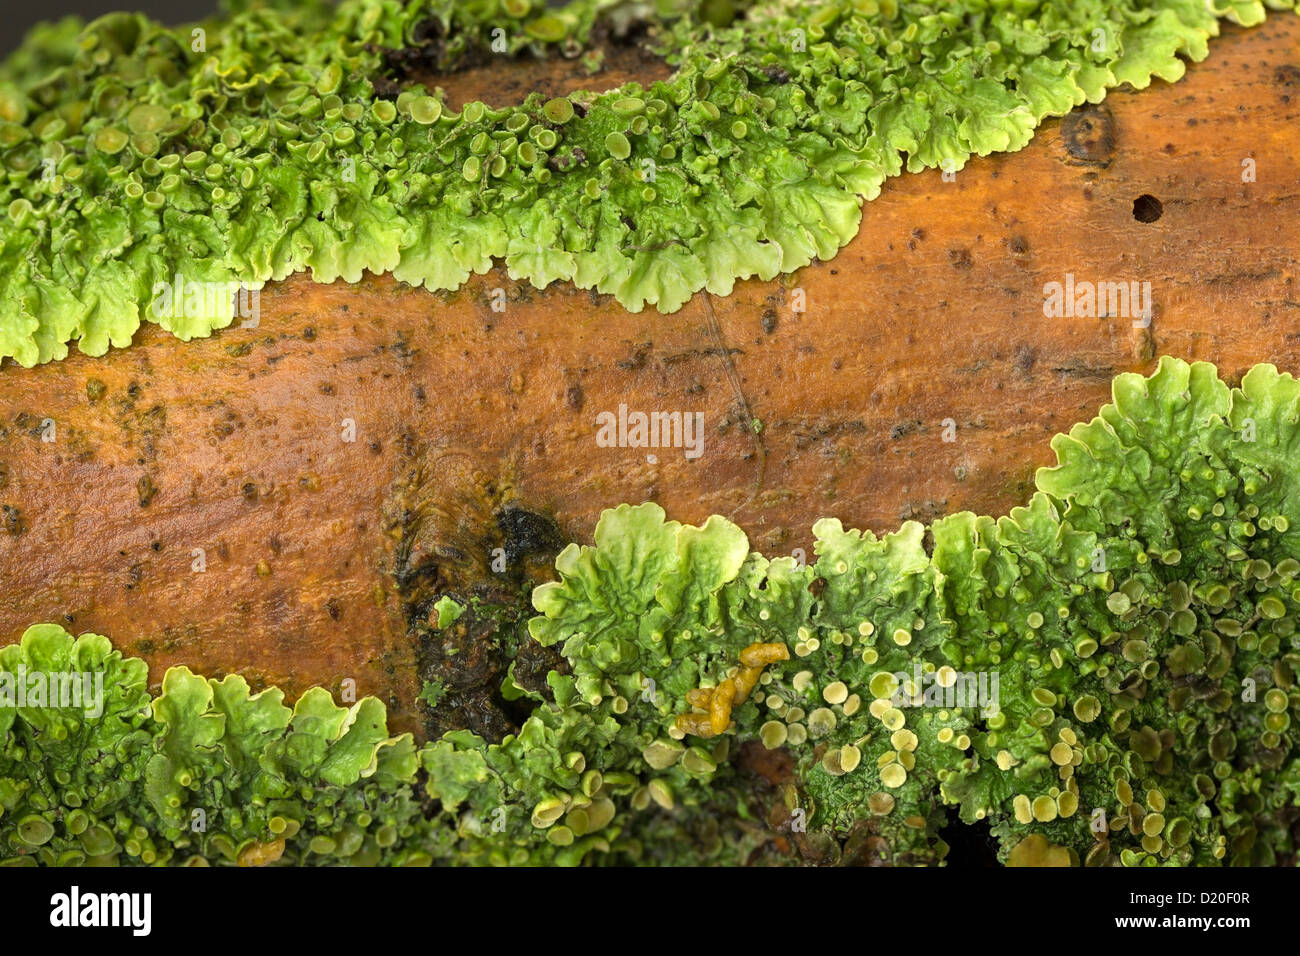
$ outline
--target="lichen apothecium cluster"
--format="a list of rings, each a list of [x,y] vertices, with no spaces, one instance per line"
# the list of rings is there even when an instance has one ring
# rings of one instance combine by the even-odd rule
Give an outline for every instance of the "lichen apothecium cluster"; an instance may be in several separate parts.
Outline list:
[[[568,546],[556,560],[559,579],[535,588],[531,637],[561,650],[568,667],[550,672],[547,694],[515,688],[533,707],[517,733],[493,742],[460,730],[417,748],[410,735],[389,736],[378,700],[340,707],[318,688],[288,708],[275,688],[254,695],[239,676],[209,681],[176,667],[151,699],[144,662],[121,657],[105,638],[40,624],[0,653],[0,672],[102,672],[107,695],[101,716],[47,706],[0,707],[0,852],[8,864],[309,863],[786,863],[860,858],[893,865],[942,862],[947,811],[989,825],[1003,860],[1016,865],[1263,865],[1295,862],[1300,760],[1290,725],[1299,711],[1300,519],[1300,381],[1260,364],[1231,389],[1209,364],[1164,359],[1152,377],[1121,374],[1101,415],[1052,441],[1059,464],[1040,470],[1031,502],[998,519],[962,513],[879,537],[820,520],[813,563],[753,553],[741,528],[718,516],[697,527],[670,521],[656,504],[605,511],[591,547]],[[996,699],[946,699],[961,674],[997,675]],[[763,754],[787,754],[784,780],[761,782],[752,769]],[[454,622],[457,608],[441,602],[438,622]]]
[[[225,16],[173,29],[132,13],[39,28],[0,68],[0,353],[28,366],[66,356],[70,342],[92,356],[129,343],[142,322],[156,322],[183,340],[207,335],[233,320],[223,299],[163,315],[151,309],[159,282],[260,285],[307,269],[318,282],[357,281],[367,269],[432,289],[453,289],[502,260],[512,277],[543,287],[558,279],[614,296],[629,309],[676,310],[699,289],[726,295],[739,277],[771,278],[833,256],[857,231],[864,201],[901,169],[960,168],[971,155],[1020,149],[1043,119],[1103,98],[1109,88],[1181,77],[1187,60],[1202,60],[1222,18],[1250,26],[1295,0],[959,0],[780,0],[727,2],[580,0],[552,9],[541,0],[304,0],[236,3]],[[411,60],[443,73],[499,55],[582,55],[593,38],[632,30],[674,70],[667,80],[496,108],[475,101],[457,109],[402,70]]]

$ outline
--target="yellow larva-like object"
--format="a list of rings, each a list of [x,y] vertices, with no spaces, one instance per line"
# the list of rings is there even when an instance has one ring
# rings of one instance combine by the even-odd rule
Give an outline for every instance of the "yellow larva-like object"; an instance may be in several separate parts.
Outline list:
[[[724,733],[730,724],[732,708],[746,700],[760,679],[767,664],[790,659],[788,648],[782,643],[756,643],[748,646],[740,652],[741,667],[734,676],[727,678],[713,688],[696,688],[688,692],[687,699],[692,708],[703,713],[680,714],[675,719],[675,727],[683,733],[707,738]]]

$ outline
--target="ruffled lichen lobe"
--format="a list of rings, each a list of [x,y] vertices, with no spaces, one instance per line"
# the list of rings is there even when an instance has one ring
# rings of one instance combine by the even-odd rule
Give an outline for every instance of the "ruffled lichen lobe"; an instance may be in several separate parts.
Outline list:
[[[559,280],[614,296],[629,309],[676,310],[700,289],[725,296],[740,278],[767,279],[831,257],[857,233],[864,202],[905,167],[959,169],[970,156],[1021,148],[1042,119],[1100,99],[1114,86],[1180,78],[1186,60],[1202,60],[1221,17],[1251,25],[1265,16],[1259,2],[1042,2],[1008,8],[911,2],[778,0],[725,10],[672,0],[650,17],[626,4],[581,0],[550,10],[540,0],[464,5],[442,0],[345,0],[336,8],[317,2],[272,9],[256,4],[200,24],[171,29],[129,13],[39,29],[0,69],[1,218],[0,355],[29,365],[64,357],[71,341],[91,356],[128,343],[142,322],[155,322],[182,339],[207,335],[237,318],[230,293],[308,270],[317,281],[357,281],[366,270],[432,289],[454,289],[496,262],[541,289]],[[459,106],[402,77],[403,54],[452,70],[486,56],[582,53],[597,34],[633,24],[645,30],[645,45],[668,59],[672,76],[596,94],[529,95],[521,104],[494,108],[476,100]],[[168,309],[160,290],[183,282],[219,291]]]
[[[240,676],[211,681],[174,667],[151,699],[143,661],[124,658],[103,638],[39,624],[0,654],[0,835],[13,863],[338,862],[556,863],[791,862],[941,863],[949,807],[967,824],[985,820],[1009,865],[1273,865],[1294,863],[1300,771],[1291,725],[1300,706],[1295,640],[1300,612],[1300,381],[1260,364],[1229,388],[1210,365],[1164,358],[1153,376],[1120,375],[1100,416],[1053,440],[1058,464],[1040,471],[1032,501],[999,519],[964,512],[880,537],[819,520],[813,562],[753,553],[741,528],[718,516],[697,527],[669,520],[658,505],[620,506],[602,515],[591,546],[568,545],[555,560],[559,578],[534,589],[530,637],[565,657],[541,687],[507,678],[527,716],[499,741],[457,729],[417,750],[410,736],[389,736],[382,704],[369,698],[342,708],[317,688],[289,708],[274,688],[254,695]],[[15,700],[12,674],[102,673],[107,691],[100,714]],[[456,627],[465,608],[447,599],[436,608],[439,627]]]

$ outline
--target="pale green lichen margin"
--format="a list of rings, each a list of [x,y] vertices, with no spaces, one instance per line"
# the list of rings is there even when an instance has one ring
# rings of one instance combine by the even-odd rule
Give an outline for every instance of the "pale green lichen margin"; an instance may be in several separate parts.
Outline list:
[[[585,0],[548,12],[541,0],[345,0],[336,9],[316,0],[274,9],[248,2],[224,18],[174,30],[127,13],[38,29],[0,69],[0,355],[28,366],[65,356],[72,340],[91,356],[128,343],[143,321],[155,321],[181,339],[207,335],[233,319],[228,302],[194,304],[177,317],[150,314],[159,282],[261,283],[308,269],[317,281],[358,281],[365,269],[433,289],[453,289],[502,259],[512,277],[543,287],[560,279],[613,295],[628,308],[674,311],[702,288],[725,296],[739,277],[769,278],[835,255],[857,232],[862,206],[890,175],[1023,147],[1041,119],[1102,98],[1109,87],[1181,77],[1185,59],[1201,60],[1222,16],[1247,26],[1262,21],[1266,6],[1256,0],[963,0],[959,3],[875,1],[754,3],[733,26],[713,27],[685,0],[663,0],[651,5]],[[677,69],[671,80],[547,104],[535,95],[518,108],[453,110],[415,86],[393,100],[377,97],[372,81],[383,75],[383,50],[407,48],[430,33],[445,37],[441,62],[488,47],[496,28],[510,51],[580,50],[595,23],[619,24],[648,16],[651,42]],[[1295,0],[1267,0],[1272,9],[1292,8]]]
[[[942,862],[946,806],[967,822],[987,820],[1008,862],[1107,865],[1268,865],[1295,861],[1300,804],[1300,754],[1291,725],[1300,714],[1300,381],[1260,364],[1230,389],[1209,364],[1163,359],[1153,376],[1121,375],[1099,417],[1053,440],[1059,464],[1040,470],[1032,501],[999,519],[962,513],[879,537],[819,520],[812,564],[754,553],[740,528],[717,516],[696,527],[667,520],[658,505],[621,506],[602,514],[592,547],[568,546],[555,561],[561,577],[534,590],[531,635],[562,650],[568,666],[549,675],[550,698],[511,684],[502,691],[535,704],[517,733],[494,742],[460,730],[416,750],[409,735],[389,737],[383,706],[371,698],[343,708],[317,688],[288,709],[274,688],[252,696],[241,677],[207,680],[174,668],[151,700],[144,663],[113,651],[107,639],[40,624],[0,652],[0,862],[11,864],[280,862],[284,863],[489,864],[835,862],[845,856],[901,864]],[[786,642],[792,659],[771,664],[722,737],[674,739],[675,716],[688,710],[687,692],[722,681],[750,643]],[[104,713],[3,702],[7,679],[20,671],[103,673]],[[999,676],[998,704],[895,706],[895,673],[921,674],[926,694],[941,668]],[[744,747],[786,746],[794,764],[789,786],[773,793],[731,758]],[[779,850],[773,826],[797,852]]]

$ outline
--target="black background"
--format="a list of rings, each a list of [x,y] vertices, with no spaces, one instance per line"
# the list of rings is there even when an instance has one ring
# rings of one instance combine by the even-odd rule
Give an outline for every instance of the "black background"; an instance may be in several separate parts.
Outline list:
[[[1062,939],[1149,951],[1200,949],[1252,949],[1293,930],[1300,875],[1295,869],[997,869],[981,872],[977,881],[945,868],[840,870],[583,870],[539,873],[514,870],[190,869],[44,869],[0,870],[0,892],[5,893],[5,941],[47,938],[66,947],[86,943],[135,949],[152,946],[172,954],[238,947],[260,952],[366,953],[407,943],[436,954],[466,947],[505,949],[558,939],[602,941],[607,950],[637,952],[636,939],[654,940],[669,954],[718,932],[733,932],[740,951],[771,938],[816,942],[829,924],[839,945],[868,954],[880,945],[880,920],[895,919],[891,949],[953,948],[959,954],[1011,947],[1033,951]],[[151,892],[151,937],[138,939],[122,928],[51,929],[49,921],[53,893],[68,893],[74,883],[82,892]],[[1116,928],[1115,918],[1124,917],[1250,917],[1250,928]],[[1198,902],[1190,906],[1133,904],[1131,894],[1175,893],[1191,891]],[[1201,891],[1249,892],[1249,903],[1202,905]]]
[[[200,19],[216,11],[218,4],[217,0],[0,0],[0,56],[6,56],[17,47],[28,30],[38,22],[59,19],[68,15],[77,15],[89,20],[107,13],[125,10],[144,14],[172,25]]]

